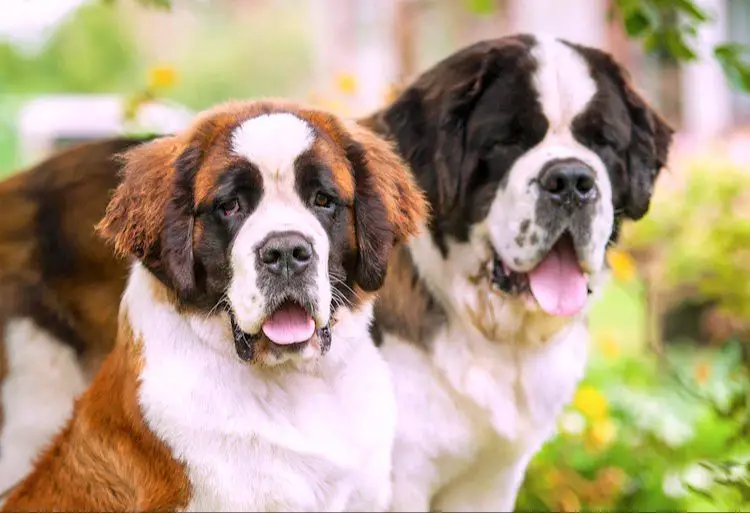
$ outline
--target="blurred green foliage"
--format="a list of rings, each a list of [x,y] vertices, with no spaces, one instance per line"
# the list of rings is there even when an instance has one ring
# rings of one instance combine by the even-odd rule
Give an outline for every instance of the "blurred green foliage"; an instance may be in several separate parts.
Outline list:
[[[193,109],[202,109],[225,100],[263,96],[300,96],[309,91],[312,71],[312,46],[305,11],[292,4],[274,4],[253,9],[252,16],[238,16],[230,10],[200,3],[191,7],[193,19],[186,22],[173,13],[163,13],[159,10],[126,10],[128,2],[102,1],[85,4],[58,26],[40,49],[29,49],[0,40],[0,176],[17,169],[22,163],[17,152],[15,125],[18,108],[25,100],[41,94],[70,93],[113,93],[128,96],[141,96],[148,86],[150,69],[168,66],[176,76],[175,85],[159,91],[159,97],[180,102]],[[132,15],[163,17],[153,20],[162,31],[150,36],[157,40],[142,41],[135,25],[140,19]],[[179,45],[173,42],[173,37],[184,36],[183,30],[190,30],[189,37],[180,37]],[[153,1],[145,0],[144,4],[153,5]]]
[[[663,56],[679,61],[693,61],[699,58],[695,46],[695,40],[699,27],[713,21],[710,14],[699,3],[692,0],[614,0],[617,10],[621,17],[628,36],[641,41],[646,52]],[[723,43],[715,46],[713,50],[713,56],[720,64],[730,84],[737,90],[750,92],[750,48],[734,43]]]
[[[729,413],[732,404],[747,396],[748,375],[737,344],[727,344],[722,351],[697,351],[691,347],[672,348],[663,360],[648,354],[604,357],[600,349],[594,358],[578,396],[561,420],[561,433],[542,450],[532,462],[517,504],[517,511],[741,511],[750,506],[750,466],[750,445],[742,432],[747,408]],[[593,408],[592,403],[605,405]]]
[[[618,14],[629,37],[641,41],[644,50],[648,53],[679,61],[693,61],[699,58],[695,48],[695,37],[700,26],[713,21],[709,13],[695,0],[614,0],[611,15]],[[731,85],[738,90],[750,93],[750,48],[735,43],[722,43],[713,48],[713,57],[718,61]],[[479,15],[485,15],[494,12],[499,6],[494,0],[464,0],[467,9]]]
[[[650,214],[640,222],[627,226],[623,233],[622,243],[634,252],[645,253],[658,266],[656,270],[660,287],[669,290],[683,289],[713,302],[725,313],[739,318],[750,319],[750,169],[717,159],[693,163],[680,171],[685,180],[679,188],[670,190],[658,190],[652,204]]]
[[[132,87],[140,72],[137,48],[127,25],[123,24],[116,11],[100,4],[92,4],[84,6],[57,28],[39,52],[32,52],[7,42],[0,42],[0,94],[31,94],[65,92],[86,93],[125,91]]]

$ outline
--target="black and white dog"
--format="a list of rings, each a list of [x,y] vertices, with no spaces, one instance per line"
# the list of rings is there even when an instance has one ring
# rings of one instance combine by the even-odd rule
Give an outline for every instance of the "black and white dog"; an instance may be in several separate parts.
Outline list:
[[[624,71],[605,52],[559,40],[520,35],[475,44],[447,58],[417,79],[394,103],[368,120],[370,125],[392,137],[429,197],[434,217],[421,235],[391,260],[387,282],[376,308],[374,331],[393,372],[399,406],[398,434],[394,451],[394,511],[511,511],[529,460],[554,433],[557,416],[572,397],[585,368],[587,348],[586,311],[605,274],[605,251],[622,219],[640,219],[647,211],[655,178],[665,163],[673,132],[632,87]]]

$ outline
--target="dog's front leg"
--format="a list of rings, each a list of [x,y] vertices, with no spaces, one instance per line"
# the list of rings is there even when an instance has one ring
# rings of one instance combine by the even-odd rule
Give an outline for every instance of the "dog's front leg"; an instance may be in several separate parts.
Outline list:
[[[510,460],[497,459],[491,462],[483,461],[481,465],[477,465],[457,479],[448,484],[435,495],[430,506],[432,511],[459,512],[495,512],[504,511],[509,512],[514,510],[517,494],[524,477],[527,466],[534,452],[529,451],[517,458]]]

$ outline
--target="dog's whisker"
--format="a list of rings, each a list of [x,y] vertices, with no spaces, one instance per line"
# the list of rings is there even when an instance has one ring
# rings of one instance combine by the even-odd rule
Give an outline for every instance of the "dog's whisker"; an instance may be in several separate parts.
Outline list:
[[[331,273],[330,277],[331,281],[338,285],[342,286],[344,288],[358,299],[362,299],[361,298],[358,293],[354,290],[341,278]]]
[[[205,320],[212,316],[218,308],[224,304],[228,304],[228,298],[225,292],[219,299],[217,302],[209,311],[205,316],[204,319]]]

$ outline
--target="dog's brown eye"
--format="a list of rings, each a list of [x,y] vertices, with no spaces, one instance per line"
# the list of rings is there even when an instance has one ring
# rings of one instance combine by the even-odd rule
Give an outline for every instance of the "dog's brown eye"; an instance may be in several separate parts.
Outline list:
[[[319,191],[315,196],[314,201],[315,206],[323,208],[329,208],[332,204],[332,198],[326,194]]]
[[[220,207],[220,211],[224,217],[231,217],[239,213],[240,209],[240,204],[239,200],[235,198],[235,199],[229,201],[224,203]]]

